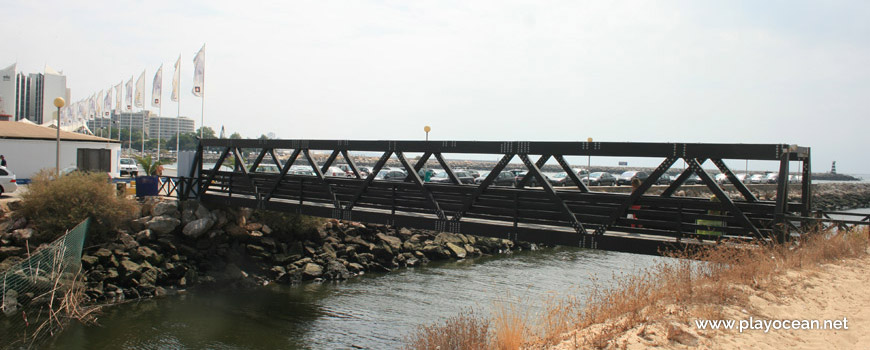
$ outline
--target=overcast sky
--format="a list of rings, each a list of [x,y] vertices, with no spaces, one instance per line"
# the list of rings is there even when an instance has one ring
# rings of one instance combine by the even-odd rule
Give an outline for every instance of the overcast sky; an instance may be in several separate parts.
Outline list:
[[[41,72],[45,64],[65,72],[74,102],[146,70],[148,100],[155,70],[164,63],[164,116],[175,116],[177,107],[169,98],[172,66],[180,53],[183,61],[181,114],[199,121],[201,100],[191,94],[194,54],[206,43],[205,96],[205,124],[217,130],[237,131],[249,138],[273,131],[280,138],[368,139],[421,139],[424,125],[432,126],[432,140],[567,140],[685,142],[788,143],[813,147],[813,171],[827,171],[836,159],[840,173],[870,173],[867,157],[870,91],[870,1],[722,1],[717,5],[699,1],[492,1],[274,1],[264,6],[255,1],[0,1],[4,15],[0,25],[0,67],[17,62],[22,72]]]

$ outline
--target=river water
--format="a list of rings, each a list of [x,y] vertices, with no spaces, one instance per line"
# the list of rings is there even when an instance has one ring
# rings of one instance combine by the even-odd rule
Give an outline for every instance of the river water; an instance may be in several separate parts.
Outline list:
[[[48,347],[55,349],[204,349],[345,349],[349,348],[390,349],[402,347],[403,339],[418,325],[442,321],[470,308],[485,315],[498,302],[519,303],[524,310],[540,310],[544,300],[553,295],[580,295],[591,286],[593,278],[604,284],[617,275],[636,272],[664,258],[566,247],[557,247],[461,261],[430,264],[424,267],[398,270],[387,274],[370,274],[341,283],[313,283],[296,286],[275,285],[239,290],[197,290],[185,294],[112,306],[103,310],[96,326],[71,325]]]

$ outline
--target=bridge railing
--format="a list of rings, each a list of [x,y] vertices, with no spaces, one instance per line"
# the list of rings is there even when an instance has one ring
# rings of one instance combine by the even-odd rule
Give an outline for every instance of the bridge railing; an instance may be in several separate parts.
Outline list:
[[[785,239],[789,215],[806,216],[811,207],[810,148],[778,144],[698,144],[664,143],[550,142],[400,141],[296,140],[243,140],[207,139],[201,141],[195,160],[199,176],[165,186],[182,197],[195,196],[208,201],[292,211],[314,215],[389,224],[406,223],[420,228],[490,235],[524,235],[579,242],[594,241],[607,233],[619,232],[673,240],[687,238],[718,239],[724,237],[743,239]],[[633,193],[608,193],[591,191],[577,176],[566,156],[620,156],[660,158],[662,162]],[[726,166],[724,159],[753,159],[779,162],[776,200],[759,200]],[[489,175],[478,184],[462,184],[455,174],[455,168],[444,156],[469,153],[499,155],[502,159],[494,165]],[[496,178],[517,157],[529,173],[514,187],[496,186]],[[696,175],[716,200],[674,196],[691,175]],[[557,164],[572,179],[573,187],[554,188],[544,176],[541,168],[549,162]],[[686,167],[670,186],[655,196],[647,192],[679,159],[685,161]],[[788,201],[789,164],[793,161],[802,162],[801,196],[799,201]],[[707,160],[723,173],[738,192],[740,198],[732,199],[702,166]],[[417,173],[433,162],[447,173],[451,183],[426,183]],[[389,162],[397,163],[408,175],[401,181],[374,180]],[[348,178],[324,176],[340,155],[354,174]],[[370,164],[371,172],[366,178],[361,175],[357,163],[373,153],[381,156]],[[202,164],[203,149],[217,149],[220,154],[214,164]],[[290,173],[291,167],[304,164],[313,176]],[[269,173],[259,172],[260,166],[267,163],[280,171]],[[328,157],[319,159],[312,151],[327,151]],[[248,165],[246,153],[258,154],[255,160]],[[288,150],[289,157],[278,157],[279,150]],[[538,187],[527,186],[534,179]]]

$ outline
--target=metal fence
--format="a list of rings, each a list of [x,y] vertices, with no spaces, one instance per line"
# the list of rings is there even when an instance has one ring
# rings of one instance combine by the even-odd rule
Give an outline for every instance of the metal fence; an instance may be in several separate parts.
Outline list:
[[[0,310],[2,314],[0,318],[0,346],[5,349],[23,349],[36,347],[58,331],[70,317],[61,310],[69,300],[63,300],[72,287],[80,283],[81,259],[83,246],[90,224],[90,219],[86,219],[56,240],[5,271],[0,271],[0,298]]]

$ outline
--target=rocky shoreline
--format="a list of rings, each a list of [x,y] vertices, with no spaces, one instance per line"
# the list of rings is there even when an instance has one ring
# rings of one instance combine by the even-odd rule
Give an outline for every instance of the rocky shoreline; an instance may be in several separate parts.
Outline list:
[[[116,240],[86,249],[82,257],[87,297],[94,302],[117,301],[134,298],[168,295],[195,286],[213,286],[217,285],[250,286],[273,283],[296,284],[305,281],[340,281],[369,272],[388,272],[398,268],[419,266],[433,260],[460,259],[488,254],[496,254],[532,247],[506,240],[447,233],[440,233],[322,219],[310,232],[288,232],[254,220],[254,212],[247,209],[222,208],[210,209],[193,201],[180,203],[151,199],[143,203],[143,216],[131,222],[131,231],[120,230]]]

